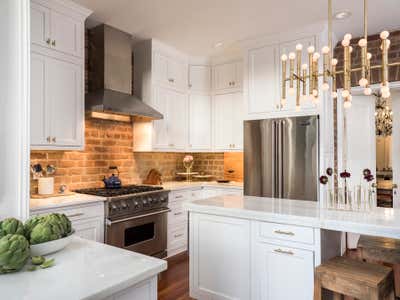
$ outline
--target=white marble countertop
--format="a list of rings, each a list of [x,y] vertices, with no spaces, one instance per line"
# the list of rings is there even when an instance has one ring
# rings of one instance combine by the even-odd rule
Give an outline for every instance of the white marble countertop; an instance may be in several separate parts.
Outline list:
[[[379,236],[400,239],[400,209],[384,208],[377,208],[373,210],[365,212],[332,210],[320,207],[318,202],[259,197],[228,195],[215,197],[202,200],[197,200],[190,202],[184,202],[184,208],[190,211],[256,220],[296,225],[332,230]]]
[[[30,198],[30,210],[33,211],[45,209],[51,209],[64,207],[82,204],[89,203],[105,201],[107,198],[96,196],[76,193],[76,194],[61,196],[45,198],[38,199],[34,198]]]
[[[238,182],[232,181],[228,183],[219,183],[216,181],[193,181],[189,182],[185,181],[172,181],[170,182],[165,182],[162,184],[163,188],[170,190],[175,190],[186,189],[194,187],[209,187],[228,188],[239,189],[243,189],[243,182]]]
[[[6,274],[0,275],[0,298],[10,300],[54,300],[103,299],[156,275],[167,268],[167,262],[163,260],[146,256],[133,252],[76,237],[65,249],[52,255],[48,255],[49,258],[55,258],[55,266],[47,269],[41,269],[31,272],[23,270],[17,273]]]

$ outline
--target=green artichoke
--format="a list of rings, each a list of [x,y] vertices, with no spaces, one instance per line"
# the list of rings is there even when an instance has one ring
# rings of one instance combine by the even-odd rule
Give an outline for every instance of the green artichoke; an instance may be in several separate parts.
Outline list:
[[[63,237],[67,236],[71,231],[71,223],[69,219],[64,215],[66,214],[62,214],[52,213],[54,214],[50,214],[44,217],[44,221],[52,223],[53,225],[57,225],[61,227]]]
[[[34,245],[62,238],[64,233],[63,230],[62,226],[61,226],[57,223],[52,222],[50,221],[44,220],[38,224],[32,229],[30,237],[30,243]]]
[[[8,234],[0,239],[0,274],[5,273],[15,272],[20,270],[24,266],[30,255],[29,247],[29,243],[26,238],[22,235],[18,234]]]
[[[25,222],[24,226],[25,230],[25,235],[28,240],[30,239],[30,235],[32,230],[36,225],[42,221],[43,217],[41,216],[33,216]]]
[[[15,234],[24,235],[25,232],[23,223],[20,221],[14,218],[7,218],[0,222],[0,238],[8,234]]]

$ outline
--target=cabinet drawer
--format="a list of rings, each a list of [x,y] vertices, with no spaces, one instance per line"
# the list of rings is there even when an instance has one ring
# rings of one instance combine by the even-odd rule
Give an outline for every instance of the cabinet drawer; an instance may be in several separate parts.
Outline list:
[[[182,202],[178,201],[180,202],[174,202],[168,205],[171,210],[168,214],[168,226],[172,225],[173,224],[185,224],[187,221],[187,212],[184,211],[182,206]]]
[[[53,213],[60,213],[64,214],[72,221],[90,218],[97,217],[104,217],[104,205],[102,201],[93,205],[79,206],[63,208],[55,209],[49,209],[37,211],[32,212],[32,215],[43,215]]]
[[[257,222],[258,224],[257,228],[258,228],[257,236],[262,239],[265,238],[270,239],[270,238],[282,240],[307,244],[314,244],[314,229],[307,227],[296,226],[281,224],[261,222]]]
[[[169,194],[169,203],[176,202],[176,201],[180,201],[189,200],[190,198],[190,192],[188,191],[174,191]]]
[[[184,247],[187,245],[187,225],[185,224],[183,225],[174,227],[174,228],[168,231],[168,238],[167,247],[169,250]]]

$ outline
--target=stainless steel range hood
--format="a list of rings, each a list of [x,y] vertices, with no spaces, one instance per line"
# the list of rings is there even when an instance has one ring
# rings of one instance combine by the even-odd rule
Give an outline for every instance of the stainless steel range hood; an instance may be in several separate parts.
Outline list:
[[[132,36],[126,33],[107,25],[103,24],[91,29],[89,46],[90,48],[88,81],[89,83],[89,92],[86,96],[85,101],[85,110],[93,112],[101,112],[139,117],[143,117],[149,119],[162,119],[163,115],[148,105],[143,102],[137,97],[131,94],[132,88],[132,52],[131,48]]]

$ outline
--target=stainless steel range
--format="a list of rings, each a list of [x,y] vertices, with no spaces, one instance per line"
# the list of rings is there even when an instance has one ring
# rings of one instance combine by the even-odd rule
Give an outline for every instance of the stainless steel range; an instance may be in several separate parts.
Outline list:
[[[167,239],[167,214],[170,210],[168,208],[168,195],[169,191],[160,187],[156,187],[140,185],[130,185],[117,188],[97,188],[76,190],[77,193],[81,193],[106,197],[105,208],[106,221],[105,230],[105,240],[107,244],[133,251],[161,258],[166,257]]]

